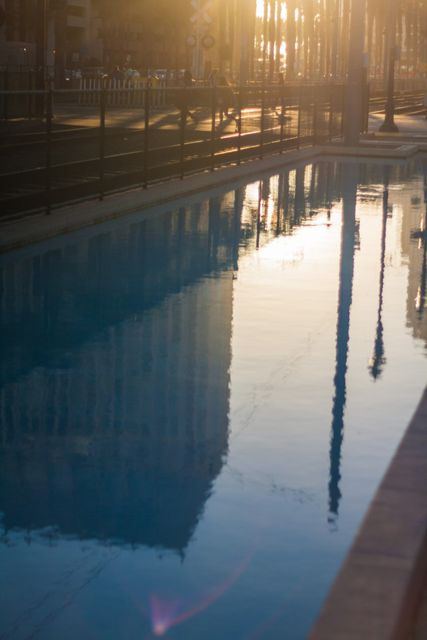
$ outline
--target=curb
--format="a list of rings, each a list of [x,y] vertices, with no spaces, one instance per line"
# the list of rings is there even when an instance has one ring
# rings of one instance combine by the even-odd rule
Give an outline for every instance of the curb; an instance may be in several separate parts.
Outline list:
[[[427,576],[427,388],[400,445],[376,494],[355,541],[339,574],[310,636],[310,640],[406,640],[414,628],[416,617]]]

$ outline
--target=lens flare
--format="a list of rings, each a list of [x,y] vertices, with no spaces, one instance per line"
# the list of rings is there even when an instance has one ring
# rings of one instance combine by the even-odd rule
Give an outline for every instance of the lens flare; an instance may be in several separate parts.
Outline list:
[[[159,596],[152,594],[150,597],[150,604],[152,627],[152,631],[155,636],[159,637],[163,636],[167,632],[176,616],[179,609],[179,603],[177,600],[169,601],[162,600]]]
[[[254,555],[254,550],[227,576],[224,582],[218,585],[203,598],[196,602],[192,603],[186,603],[175,600],[169,601],[161,599],[158,595],[151,594],[150,599],[151,623],[152,632],[154,636],[159,637],[164,636],[171,628],[180,624],[191,618],[206,609],[225,594],[235,583],[247,569]]]

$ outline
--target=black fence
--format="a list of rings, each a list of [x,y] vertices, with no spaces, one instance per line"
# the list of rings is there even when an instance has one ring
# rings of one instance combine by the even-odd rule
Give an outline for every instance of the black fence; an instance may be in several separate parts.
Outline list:
[[[3,116],[3,132],[0,153],[2,160],[0,195],[1,215],[7,216],[26,211],[50,210],[55,206],[71,201],[91,197],[103,198],[106,193],[138,185],[144,188],[155,182],[196,172],[213,170],[220,165],[238,164],[248,159],[303,146],[324,143],[342,135],[344,95],[344,86],[337,84],[288,84],[269,86],[172,88],[146,86],[73,90],[23,91],[0,91],[0,112]],[[9,106],[12,99],[22,111],[13,118]]]

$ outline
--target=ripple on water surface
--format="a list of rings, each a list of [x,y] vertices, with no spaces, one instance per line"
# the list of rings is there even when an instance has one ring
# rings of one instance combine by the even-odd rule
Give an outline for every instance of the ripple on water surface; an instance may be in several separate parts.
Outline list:
[[[218,191],[152,215],[136,215],[35,246],[1,258],[0,475],[0,639],[73,640],[77,637],[107,640],[164,637],[179,640],[305,639],[373,494],[418,401],[426,379],[426,205],[424,199],[426,164],[392,166],[322,163],[300,167],[222,192]]]

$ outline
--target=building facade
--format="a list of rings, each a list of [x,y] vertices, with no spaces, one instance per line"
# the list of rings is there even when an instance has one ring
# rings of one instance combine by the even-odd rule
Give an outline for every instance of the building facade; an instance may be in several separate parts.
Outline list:
[[[46,4],[39,0],[0,0],[0,66],[25,67],[40,64],[40,51],[45,51],[45,63],[50,67],[61,69],[102,64],[103,52],[103,43],[101,37],[101,20],[93,0],[55,0]]]
[[[35,59],[35,31],[34,27],[35,13],[35,5],[33,0],[0,0],[0,66],[11,65],[26,65],[33,64]]]

